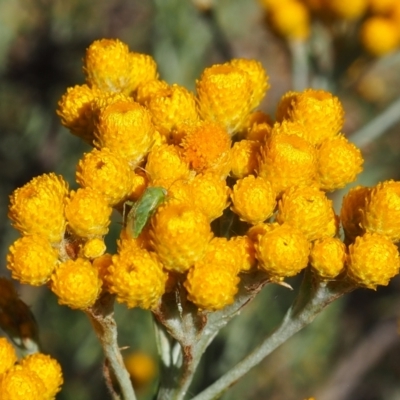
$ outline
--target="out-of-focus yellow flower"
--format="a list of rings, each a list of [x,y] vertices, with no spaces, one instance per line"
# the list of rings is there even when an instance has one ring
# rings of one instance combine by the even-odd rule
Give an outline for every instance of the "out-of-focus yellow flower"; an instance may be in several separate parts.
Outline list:
[[[90,238],[103,236],[108,233],[108,227],[110,223],[110,218],[112,209],[109,205],[107,200],[103,194],[90,188],[82,188],[75,191],[71,191],[69,199],[65,208],[65,214],[68,221],[68,228],[74,232],[78,236],[85,238]]]
[[[42,394],[42,399],[48,400],[55,399],[55,395],[61,390],[61,386],[63,383],[63,379],[62,372],[60,364],[56,360],[49,356],[41,353],[37,353],[26,356],[20,362],[21,366],[37,374],[40,378],[45,386],[45,390]]]
[[[44,284],[49,280],[57,264],[58,258],[58,252],[51,245],[46,237],[38,235],[32,235],[30,236],[25,236],[16,240],[10,247],[7,259],[7,267],[12,273],[12,277],[18,280],[22,283],[37,286]]]
[[[307,140],[313,144],[318,145],[327,138],[332,137],[339,133],[343,127],[344,115],[344,110],[338,98],[329,92],[323,90],[307,89],[300,93],[290,92],[283,96],[278,105],[277,112],[277,121],[281,122],[285,119],[298,122],[304,125],[307,130],[309,130]]]
[[[399,4],[397,0],[368,0],[369,7],[372,13],[375,14],[384,14],[390,12],[395,7]]]
[[[203,257],[207,246],[212,237],[212,234],[208,218],[199,209],[191,207],[189,204],[170,202],[160,206],[152,219],[151,234],[153,248],[157,253],[165,268],[172,271],[184,272],[190,268],[195,262]]]
[[[66,93],[61,98],[58,104],[57,114],[60,116],[62,124],[69,129],[72,134],[80,137],[88,143],[92,145],[94,137],[93,132],[94,128],[93,124],[91,103],[94,99],[102,94],[102,91],[96,87],[91,88],[85,84],[68,88]]]
[[[361,42],[365,49],[373,56],[382,56],[392,51],[398,47],[400,42],[400,32],[397,23],[393,20],[385,17],[373,16],[364,21],[364,22],[360,29],[360,34]]]
[[[204,120],[219,123],[232,135],[241,130],[245,124],[246,119],[252,110],[253,102],[253,83],[248,73],[230,64],[217,64],[205,69],[202,74],[199,80],[196,81],[196,85],[198,100],[198,110],[199,114]]]
[[[0,368],[0,375],[4,373],[13,367],[17,360],[17,357],[16,352],[13,345],[4,337],[0,337],[0,361],[1,359]]]
[[[226,177],[230,169],[230,151],[231,141],[229,136],[225,129],[219,124],[211,122],[202,122],[200,123],[187,125],[187,134],[182,140],[183,156],[184,160],[189,163],[190,167],[198,173],[211,172],[219,173],[221,177]]]
[[[231,149],[231,173],[233,177],[239,179],[254,173],[257,168],[258,164],[258,155],[261,144],[257,141],[253,140],[242,140],[235,143]]]
[[[151,182],[158,181],[158,186],[162,182],[162,186],[167,189],[177,180],[184,179],[188,179],[190,174],[188,163],[184,161],[183,157],[180,154],[180,150],[177,146],[165,144],[158,146],[154,146],[148,155],[145,169],[150,178]]]
[[[266,92],[270,86],[268,82],[269,78],[266,72],[261,63],[255,60],[249,59],[239,58],[241,59],[233,59],[227,63],[243,71],[247,72],[250,78],[252,86],[252,92],[250,102],[250,109],[252,110],[259,106],[264,97]]]
[[[299,39],[304,40],[310,35],[310,18],[308,10],[302,2],[295,0],[286,0],[274,3],[268,10],[268,14],[267,16],[270,23],[277,33],[288,39]]]
[[[162,80],[157,79],[153,79],[145,82],[139,86],[136,92],[135,100],[142,105],[146,105],[152,97],[156,95],[159,91],[163,91],[168,89],[169,87],[168,83]]]
[[[358,187],[351,188],[347,195],[345,195],[342,201],[342,205],[340,214],[340,218],[346,238],[349,242],[353,241],[358,236],[362,236],[364,230],[361,226],[362,219],[366,203],[370,197],[371,189],[367,187],[357,186]]]
[[[107,287],[106,276],[108,273],[108,269],[109,267],[112,263],[112,255],[108,253],[106,253],[96,258],[92,261],[92,265],[97,269],[99,278],[103,281],[103,287]]]
[[[185,88],[174,83],[173,85],[165,89],[158,90],[154,95],[150,97],[146,104],[152,116],[152,120],[157,130],[166,137],[168,137],[169,133],[174,126],[182,122],[189,121],[197,121],[199,118],[196,107],[196,102],[194,94],[189,91]]]
[[[237,253],[239,254],[237,262],[239,266],[239,272],[248,272],[253,270],[256,264],[255,249],[254,244],[251,239],[247,236],[235,236],[230,239],[231,245],[235,248]]]
[[[93,238],[86,241],[82,249],[82,256],[89,259],[94,259],[101,256],[105,253],[106,249],[106,244],[105,244],[103,239],[99,238]]]
[[[332,205],[332,201],[328,199],[324,193],[314,186],[308,187],[292,187],[285,192],[278,204],[278,212],[276,218],[280,224],[286,223],[295,227],[302,231],[308,240],[311,241],[325,237],[332,237],[337,233],[339,225],[338,220],[334,212]]]
[[[276,193],[280,194],[291,186],[307,186],[311,185],[315,182],[317,174],[316,149],[309,143],[303,139],[294,135],[281,134],[279,135],[273,135],[270,139],[260,150],[258,174],[262,177],[271,182],[273,188]]]
[[[271,135],[273,122],[269,123],[263,122],[264,123],[254,124],[247,131],[244,136],[244,138],[248,140],[257,141],[261,143],[263,143],[267,141]]]
[[[55,271],[51,279],[51,290],[57,295],[59,304],[68,306],[73,309],[85,309],[92,306],[95,302],[100,294],[102,283],[97,270],[87,259],[78,258],[75,260],[68,260],[60,265]]]
[[[2,400],[26,400],[30,399],[35,400],[43,399],[43,394],[45,391],[45,386],[38,374],[30,370],[19,365],[16,365],[0,376],[0,392]]]
[[[329,280],[333,279],[341,273],[344,269],[344,265],[346,258],[346,247],[342,241],[337,238],[327,237],[322,239],[316,240],[313,244],[310,255],[310,263],[315,273],[324,280]]]
[[[352,1],[344,0],[326,0],[326,6],[337,16],[341,18],[351,20],[359,18],[363,15],[368,5],[368,0],[350,0]]]
[[[360,150],[355,145],[350,143],[343,135],[339,135],[332,138],[326,139],[320,146],[317,151],[319,183],[321,189],[328,191],[333,191],[342,188],[349,183],[355,181],[357,176],[362,170],[363,158]]]
[[[258,241],[255,244],[256,256],[259,261],[259,268],[266,271],[273,281],[281,281],[286,277],[294,276],[307,266],[310,249],[310,244],[302,232],[297,228],[286,224],[275,227],[258,237]]]
[[[246,177],[238,180],[233,188],[233,191],[231,197],[233,204],[232,211],[239,215],[240,219],[252,224],[256,224],[264,221],[271,216],[276,205],[275,199],[276,195],[269,181],[261,177],[257,177],[250,175]]]
[[[374,232],[386,236],[391,240],[397,242],[400,240],[400,228],[399,224],[400,218],[400,181],[395,181],[391,180],[380,183],[371,191],[370,195],[366,201],[361,223],[362,228],[369,232]]]
[[[347,259],[347,272],[350,279],[359,286],[375,290],[378,285],[387,286],[390,279],[399,273],[399,256],[397,247],[385,236],[375,233],[367,233],[360,237],[357,237],[354,243],[349,246],[349,253]]]
[[[153,357],[145,353],[141,352],[133,352],[128,355],[124,357],[124,363],[132,381],[133,385],[135,389],[139,389],[145,386],[150,383],[155,376],[157,371],[157,365]]]
[[[111,206],[118,204],[128,196],[132,190],[132,181],[133,173],[129,166],[128,160],[111,152],[108,148],[105,147],[100,150],[94,149],[90,152],[85,154],[83,158],[79,162],[77,167],[76,178],[77,182],[83,187],[89,187],[103,193]]]
[[[116,298],[118,302],[126,304],[129,308],[138,307],[149,309],[153,308],[158,304],[160,297],[164,294],[167,275],[163,270],[162,265],[154,253],[149,252],[136,246],[122,246],[118,254],[112,257],[112,263],[108,268],[108,272],[106,276],[106,280],[109,292],[116,294]]]
[[[136,167],[143,159],[150,149],[154,142],[155,138],[155,128],[151,121],[151,115],[149,111],[138,103],[134,102],[131,98],[118,96],[117,95],[101,98],[95,105],[96,109],[95,131],[95,145],[100,148],[107,147],[113,152],[128,159],[131,166]]]
[[[66,222],[64,215],[64,207],[68,190],[68,185],[61,176],[51,173],[36,177],[22,187],[16,189],[10,197],[10,203],[8,216],[11,220],[15,228],[25,235],[39,234],[47,237],[53,243],[60,242],[64,234]]]

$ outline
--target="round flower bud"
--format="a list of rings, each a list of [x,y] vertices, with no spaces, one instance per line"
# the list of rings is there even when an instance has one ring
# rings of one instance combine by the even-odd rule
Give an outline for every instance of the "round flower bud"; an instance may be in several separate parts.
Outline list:
[[[271,223],[259,223],[249,228],[247,232],[246,231],[246,236],[248,236],[253,243],[256,243],[259,239],[259,237],[265,234],[265,233],[277,228],[277,227],[281,225],[275,222]]]
[[[200,260],[190,269],[184,285],[188,293],[188,299],[194,303],[200,310],[213,311],[219,310],[234,302],[234,297],[238,290],[237,286],[240,280],[232,269],[226,266],[222,263],[211,264],[206,261]]]
[[[238,263],[240,272],[248,272],[253,270],[256,264],[255,249],[253,241],[247,236],[235,236],[230,239],[231,244],[239,255],[238,254],[238,259],[237,263]]]
[[[153,357],[145,353],[141,352],[134,352],[124,357],[124,363],[129,375],[135,389],[139,389],[145,386],[150,383],[152,379],[156,376],[157,369],[157,365]]]
[[[61,176],[52,173],[39,176],[33,179],[22,187],[16,189],[10,197],[9,216],[15,228],[25,235],[39,234],[47,237],[52,243],[56,243],[60,242],[64,234],[66,223],[64,213],[64,207],[68,190],[68,185]]]
[[[241,130],[245,123],[247,117],[252,110],[254,89],[252,80],[248,73],[232,65],[227,64],[217,64],[205,69],[202,74],[199,80],[196,81],[196,86],[198,101],[198,112],[202,119],[220,124],[225,128],[227,132],[231,135]]]
[[[230,168],[230,151],[231,141],[229,136],[225,129],[220,125],[212,122],[203,122],[196,124],[187,125],[187,134],[182,140],[181,146],[183,149],[182,153],[183,158],[190,166],[194,170],[198,173],[211,172],[219,173],[221,177],[225,178],[229,172]]]
[[[1,359],[0,368],[0,375],[4,373],[13,367],[17,360],[17,357],[16,352],[12,344],[4,337],[0,337],[0,361]]]
[[[136,167],[143,159],[149,151],[155,140],[155,128],[151,121],[151,115],[148,110],[128,97],[124,98],[120,96],[111,96],[100,99],[94,106],[96,109],[95,127],[96,147],[108,147],[110,151],[120,156],[127,158],[131,166]]]
[[[266,72],[261,63],[255,60],[249,59],[239,58],[241,59],[233,59],[227,63],[247,73],[250,79],[252,87],[252,93],[250,101],[250,106],[251,110],[252,110],[259,106],[264,97],[266,92],[270,86],[268,82],[269,77]]]
[[[341,18],[350,20],[360,18],[364,13],[367,7],[369,0],[354,0],[350,1],[344,0],[327,0],[327,5],[333,13],[337,16]]]
[[[167,276],[163,269],[161,264],[155,254],[147,251],[136,246],[126,246],[122,245],[123,248],[119,250],[119,254],[112,256],[112,263],[108,268],[108,272],[106,276],[106,280],[109,292],[116,294],[116,298],[118,302],[126,304],[129,308],[138,307],[149,309],[156,307],[160,298],[164,293]]]
[[[281,281],[286,277],[294,276],[307,266],[310,249],[310,245],[303,233],[297,228],[285,224],[275,228],[258,237],[258,241],[255,243],[256,257],[259,261],[259,268],[265,270],[273,281]]]
[[[26,400],[30,399],[34,400],[39,399],[43,399],[43,394],[45,391],[44,385],[38,374],[30,370],[19,365],[16,365],[0,376],[0,392],[2,400]]]
[[[334,237],[338,230],[338,219],[335,214],[332,205],[332,201],[327,198],[324,192],[320,191],[317,187],[312,186],[308,187],[292,187],[285,192],[278,204],[278,213],[276,218],[277,222],[281,224],[286,223],[301,230],[309,241],[325,237]]]
[[[369,53],[374,56],[382,56],[396,49],[399,45],[400,34],[397,23],[394,21],[385,17],[375,16],[376,17],[371,17],[365,20],[360,30],[360,35],[362,44]]]
[[[149,176],[151,181],[163,182],[162,186],[168,189],[176,180],[187,179],[190,174],[189,166],[182,158],[178,147],[173,145],[164,144],[159,146],[154,146],[148,155],[145,169]]]
[[[349,253],[347,259],[347,272],[350,279],[359,286],[375,290],[378,285],[386,286],[391,278],[398,274],[399,270],[399,256],[397,247],[387,237],[374,233],[367,233],[362,236],[356,238],[354,243],[349,246]]]
[[[84,85],[78,85],[68,88],[66,93],[61,98],[58,104],[57,114],[60,116],[62,125],[69,129],[72,134],[80,137],[88,143],[92,144],[94,139],[93,132],[94,128],[93,124],[91,102],[98,96],[100,96],[101,92],[96,86],[91,88],[86,84]]]
[[[305,129],[309,130],[307,140],[314,145],[318,145],[328,138],[334,136],[340,132],[343,126],[344,118],[344,111],[339,99],[328,92],[323,90],[307,89],[300,93],[290,92],[283,97],[278,105],[277,116],[277,121],[281,122],[284,118],[292,121],[296,121],[304,125]]]
[[[258,164],[258,155],[261,144],[257,141],[253,140],[242,140],[235,143],[231,149],[231,175],[235,178],[239,179],[254,173],[257,168]]]
[[[47,238],[37,235],[25,236],[16,240],[10,247],[7,259],[7,267],[12,273],[12,277],[24,284],[29,284],[33,286],[39,286],[46,283],[50,278],[58,262],[58,252],[51,245]]]
[[[37,353],[26,356],[20,362],[21,366],[37,374],[40,378],[45,386],[45,390],[42,394],[42,398],[47,400],[54,399],[56,394],[61,390],[61,386],[63,383],[62,371],[60,366],[58,362],[54,359],[47,355],[40,353]]]
[[[103,283],[103,287],[107,289],[107,286],[106,277],[108,274],[108,269],[109,267],[112,263],[112,255],[108,253],[106,253],[96,258],[92,261],[92,265],[97,269],[99,278],[101,279]]]
[[[118,204],[130,194],[132,189],[132,181],[133,173],[130,168],[128,160],[111,152],[109,149],[104,147],[100,150],[94,149],[90,152],[85,154],[83,158],[78,162],[76,177],[77,182],[83,187],[89,187],[102,193],[111,206]]]
[[[145,84],[146,82],[156,80],[158,76],[157,69],[157,65],[154,59],[150,55],[134,52],[130,52],[129,55],[131,68],[130,73],[130,89],[131,89],[130,93],[128,88],[125,92],[132,96],[132,91],[135,91],[141,85]]]
[[[273,4],[268,10],[268,18],[273,28],[282,36],[289,39],[305,39],[309,36],[310,30],[310,17],[307,9],[304,4],[296,0],[285,0]]]
[[[328,237],[317,240],[313,243],[310,255],[310,263],[315,273],[323,280],[329,280],[333,279],[341,273],[344,269],[344,265],[346,257],[346,247],[342,241],[337,238]]]
[[[153,79],[145,82],[139,85],[136,92],[135,100],[142,105],[146,105],[152,97],[156,95],[158,91],[163,91],[168,89],[169,87],[168,83],[162,80],[157,79]]]
[[[249,223],[254,224],[264,221],[272,215],[276,205],[275,194],[269,181],[266,180],[261,177],[254,177],[252,174],[246,177],[237,181],[232,192],[231,197],[233,204],[232,211],[239,215],[240,219]]]
[[[271,130],[271,135],[279,135],[283,134],[290,135],[294,135],[299,137],[303,139],[312,144],[314,144],[314,138],[313,131],[305,126],[299,121],[293,121],[288,119],[284,119],[281,123],[275,123]]]
[[[387,236],[391,241],[398,242],[400,239],[400,181],[395,181],[391,180],[380,183],[374,188],[372,190],[369,197],[366,201],[361,223],[362,228],[369,232],[375,232]]]
[[[103,236],[108,233],[108,227],[110,222],[110,218],[112,210],[103,194],[90,188],[83,188],[76,191],[71,191],[70,197],[65,208],[65,214],[68,221],[69,229],[74,232],[77,236],[88,238]]]
[[[51,279],[51,290],[57,295],[59,304],[68,306],[73,309],[85,309],[92,306],[95,302],[100,294],[102,283],[98,275],[97,269],[87,260],[78,257],[76,260],[68,260],[62,263],[55,271]]]
[[[158,255],[165,268],[172,271],[183,272],[187,271],[197,260],[201,259],[212,236],[209,220],[201,211],[188,204],[170,202],[164,204],[159,207],[156,213],[152,218],[151,230],[152,246]]]
[[[319,183],[322,190],[333,191],[342,188],[349,183],[355,181],[357,176],[362,170],[363,159],[360,150],[353,144],[348,141],[343,135],[340,135],[324,140],[317,151]]]
[[[279,135],[273,135],[265,145],[261,147],[259,159],[258,175],[271,182],[273,188],[276,193],[280,194],[291,186],[310,186],[316,181],[317,172],[316,151],[314,147],[302,138],[294,135],[281,134]]]
[[[105,253],[106,249],[106,244],[105,244],[103,239],[98,238],[95,238],[87,240],[82,249],[82,256],[89,259],[94,259],[101,256]]]

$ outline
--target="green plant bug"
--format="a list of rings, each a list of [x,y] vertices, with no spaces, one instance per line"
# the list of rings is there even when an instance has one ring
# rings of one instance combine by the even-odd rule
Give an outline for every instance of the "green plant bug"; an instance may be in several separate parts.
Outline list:
[[[161,204],[165,201],[167,194],[167,190],[162,187],[148,187],[141,196],[133,205],[127,216],[127,227],[132,233],[132,237],[136,238],[139,236],[146,224],[150,218]]]

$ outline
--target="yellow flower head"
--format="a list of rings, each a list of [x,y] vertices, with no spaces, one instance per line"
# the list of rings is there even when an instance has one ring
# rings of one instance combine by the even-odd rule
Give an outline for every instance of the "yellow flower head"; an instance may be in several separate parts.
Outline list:
[[[167,82],[157,79],[153,79],[140,84],[136,92],[135,99],[140,104],[145,106],[153,96],[154,96],[160,91],[168,90],[169,86]]]
[[[279,226],[281,226],[276,222],[272,222],[274,223],[259,223],[250,227],[246,233],[246,237],[247,235],[253,243],[256,243],[259,239],[259,237],[265,234],[265,233],[277,228]]]
[[[158,181],[159,183],[164,182],[162,186],[168,189],[175,181],[182,179],[188,179],[190,172],[188,164],[183,158],[180,153],[180,149],[176,146],[172,145],[165,144],[158,146],[154,146],[148,155],[147,161],[145,169],[150,178],[151,182]]]
[[[54,359],[47,355],[40,353],[35,353],[25,357],[20,361],[20,365],[25,368],[37,374],[40,378],[45,386],[45,390],[42,394],[42,398],[47,400],[54,399],[56,394],[61,390],[61,386],[63,383],[63,379],[61,367],[59,363]]]
[[[194,303],[200,310],[213,311],[219,310],[234,302],[234,297],[238,290],[237,286],[240,280],[232,269],[226,266],[222,263],[215,263],[211,264],[206,260],[200,260],[190,269],[184,285],[188,293],[188,299]]]
[[[275,199],[276,195],[269,181],[261,177],[257,177],[250,175],[246,177],[238,180],[233,188],[233,191],[231,197],[233,204],[232,211],[239,215],[240,219],[249,223],[254,224],[264,221],[269,218],[272,214],[276,205]]]
[[[228,200],[230,189],[226,184],[226,181],[221,179],[218,175],[211,173],[204,174],[198,174],[189,183],[190,198],[189,203],[200,209],[208,218],[210,222],[221,216],[224,210],[228,205]]]
[[[256,264],[255,249],[253,241],[247,236],[235,236],[230,239],[231,244],[239,255],[238,254],[238,259],[237,264],[238,262],[240,272],[251,272],[254,268]]]
[[[39,234],[48,237],[52,243],[60,242],[64,234],[66,222],[64,215],[64,207],[68,190],[68,185],[61,176],[51,173],[39,176],[33,179],[22,187],[15,190],[10,197],[9,216],[15,228],[25,235]]]
[[[30,399],[35,400],[43,399],[43,393],[45,393],[45,386],[38,374],[30,370],[19,365],[16,365],[0,376],[0,392],[2,400],[26,400]]]
[[[13,345],[4,337],[0,337],[0,361],[1,359],[0,368],[0,376],[7,371],[13,367],[17,360],[17,355]]]
[[[244,138],[248,140],[255,141],[262,143],[266,142],[270,137],[272,132],[272,129],[273,121],[269,122],[265,122],[253,124],[250,128],[248,128],[246,134],[245,132]]]
[[[362,228],[369,232],[375,232],[386,236],[391,240],[397,242],[400,240],[400,227],[399,223],[400,219],[400,181],[395,181],[391,180],[380,183],[374,188],[372,190],[369,197],[366,201],[361,223]]]
[[[92,265],[97,269],[99,278],[101,279],[103,283],[103,287],[107,288],[107,284],[106,277],[108,274],[108,269],[112,263],[112,255],[108,253],[107,253],[96,258],[92,261]]]
[[[149,179],[146,173],[141,169],[137,169],[133,175],[132,176],[132,188],[131,192],[128,196],[129,200],[136,201],[141,197],[149,183]]]
[[[340,214],[340,218],[346,238],[350,242],[354,240],[357,236],[361,236],[365,232],[361,226],[362,219],[366,203],[370,197],[371,193],[371,189],[367,187],[358,186],[351,189],[342,201],[342,205]]]
[[[90,152],[85,154],[83,158],[79,162],[77,167],[76,178],[77,182],[83,187],[89,187],[102,193],[111,206],[116,205],[126,198],[131,193],[133,184],[133,173],[130,168],[128,160],[112,152],[105,147],[100,150],[94,149]]]
[[[368,5],[369,0],[354,0],[350,1],[346,0],[325,0],[327,4],[326,4],[329,9],[337,16],[341,18],[351,20],[359,18],[363,15]]]
[[[297,136],[305,140],[313,145],[314,144],[313,139],[314,141],[313,133],[312,129],[307,128],[304,124],[297,120],[293,121],[291,120],[285,119],[280,122],[278,122],[273,125],[270,135],[278,135],[282,134],[293,135]]]
[[[82,188],[75,191],[71,191],[69,199],[65,208],[65,214],[68,221],[68,226],[71,231],[79,237],[88,238],[98,237],[106,235],[108,231],[112,209],[109,205],[107,200],[103,194],[90,188]]]
[[[314,186],[308,187],[293,187],[287,190],[283,195],[278,205],[278,213],[276,218],[279,224],[286,223],[295,227],[302,231],[308,240],[311,241],[325,237],[334,237],[338,230],[338,219],[335,214],[332,205],[332,201],[328,199],[324,193]]]
[[[269,78],[266,72],[261,63],[255,60],[242,58],[240,59],[233,59],[227,63],[245,72],[247,72],[251,81],[252,89],[250,104],[250,109],[252,110],[259,106],[264,97],[266,92],[270,86],[268,82]]]
[[[132,381],[133,385],[135,389],[139,389],[145,386],[150,383],[152,379],[156,376],[157,369],[157,365],[154,358],[147,354],[142,352],[134,352],[124,357],[124,363]]]
[[[62,125],[69,129],[72,134],[80,137],[88,143],[92,144],[94,138],[93,133],[94,128],[93,124],[91,102],[97,97],[101,95],[101,90],[96,87],[91,88],[85,84],[68,88],[66,93],[62,97],[58,103],[58,108],[56,112],[60,116]]]
[[[205,69],[200,78],[196,83],[198,102],[198,110],[199,114],[204,120],[219,123],[232,135],[241,130],[245,123],[246,119],[252,110],[253,102],[253,84],[252,79],[247,72],[233,65],[228,63],[224,64],[217,64]]]
[[[196,121],[200,118],[197,113],[195,95],[185,88],[174,83],[173,85],[163,90],[159,90],[152,96],[151,96],[146,104],[152,116],[152,120],[157,130],[167,137],[174,126],[182,122],[189,121]]]
[[[197,260],[201,259],[212,236],[209,219],[201,211],[188,204],[173,202],[169,202],[160,206],[152,219],[152,224],[150,233],[152,240],[152,246],[158,255],[165,268],[172,271],[184,272],[190,268]]]
[[[343,127],[344,117],[344,111],[339,99],[328,92],[323,90],[307,89],[300,93],[290,92],[283,97],[278,105],[277,114],[277,121],[281,123],[283,119],[288,119],[292,121],[296,121],[304,125],[307,130],[309,130],[307,140],[315,145],[322,143],[327,138],[332,137],[339,133]]]
[[[384,55],[396,49],[400,43],[400,32],[398,26],[398,22],[388,18],[379,16],[373,16],[364,21],[363,25],[361,26],[360,33],[361,42],[364,47],[371,55],[379,57]]]
[[[357,176],[362,170],[363,158],[360,150],[353,144],[348,141],[345,136],[339,135],[332,138],[326,139],[320,146],[317,151],[319,183],[322,190],[333,191],[342,188],[349,183],[355,181]]]
[[[93,238],[86,241],[82,249],[81,256],[88,259],[94,259],[101,256],[105,253],[106,249],[106,244],[105,244],[103,239],[97,238]]]
[[[87,259],[78,258],[75,260],[68,260],[62,263],[55,271],[51,279],[51,290],[57,295],[59,304],[68,306],[73,309],[85,309],[92,306],[95,302],[100,294],[102,283],[97,270]]]
[[[148,152],[153,144],[155,139],[155,133],[154,126],[151,121],[151,116],[150,112],[138,103],[134,102],[131,98],[118,96],[102,97],[94,106],[96,110],[95,131],[96,140],[95,145],[100,148],[107,147],[119,156],[126,157],[133,168],[140,163]]]
[[[399,273],[399,255],[397,247],[385,236],[375,233],[367,233],[362,236],[356,238],[354,243],[349,246],[349,253],[347,259],[347,272],[350,279],[359,286],[375,290],[378,285],[387,286],[390,279]]]
[[[231,141],[229,136],[225,129],[219,124],[211,122],[203,122],[196,124],[191,124],[187,126],[187,134],[182,140],[183,156],[184,160],[189,163],[190,167],[198,173],[211,172],[220,173],[220,177],[226,177],[230,169],[230,153]]]
[[[134,52],[129,52],[130,64],[130,87],[131,91],[126,90],[125,93],[132,94],[132,91],[136,91],[140,85],[142,85],[149,81],[157,80],[158,76],[157,69],[157,65],[154,59],[150,55]]]
[[[117,302],[124,303],[130,308],[139,307],[146,309],[150,309],[155,307],[164,293],[167,276],[163,270],[162,265],[155,254],[135,246],[124,246],[122,251],[112,257],[112,263],[108,268],[108,272],[106,279],[109,291],[116,294]]]
[[[260,150],[258,174],[262,177],[271,182],[272,186],[276,193],[280,194],[291,186],[309,186],[315,182],[317,173],[316,150],[312,145],[303,139],[294,135],[281,134],[279,135],[273,135],[270,139]]]
[[[235,143],[231,149],[231,175],[235,178],[239,179],[254,173],[257,168],[258,164],[258,155],[261,144],[257,141],[253,140],[242,140]]]
[[[274,3],[268,10],[268,20],[277,33],[288,39],[305,39],[309,36],[310,30],[310,16],[307,7],[301,2],[297,0],[287,0]]]
[[[313,244],[310,255],[310,262],[314,271],[321,279],[328,280],[334,279],[337,276],[344,270],[344,265],[346,258],[346,247],[342,241],[337,238],[327,237],[322,239],[316,240]]]
[[[18,280],[22,283],[37,286],[44,284],[50,279],[51,275],[56,267],[58,259],[58,252],[51,245],[46,237],[38,235],[33,235],[29,236],[25,236],[16,240],[10,247],[7,259],[7,267],[12,273],[12,277]]]
[[[259,262],[259,268],[265,270],[273,281],[281,281],[286,277],[294,276],[307,266],[310,249],[310,244],[302,232],[297,228],[286,224],[274,227],[262,235],[258,236],[258,240],[255,244],[256,256]]]

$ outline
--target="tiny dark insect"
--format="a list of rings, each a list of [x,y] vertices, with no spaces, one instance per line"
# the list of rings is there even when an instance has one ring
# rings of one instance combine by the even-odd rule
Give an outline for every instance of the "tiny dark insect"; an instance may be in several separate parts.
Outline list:
[[[162,187],[148,187],[138,201],[133,204],[131,209],[128,214],[127,219],[127,229],[129,229],[135,239],[140,235],[146,224],[150,218],[161,204],[165,201],[167,194],[167,190]]]

